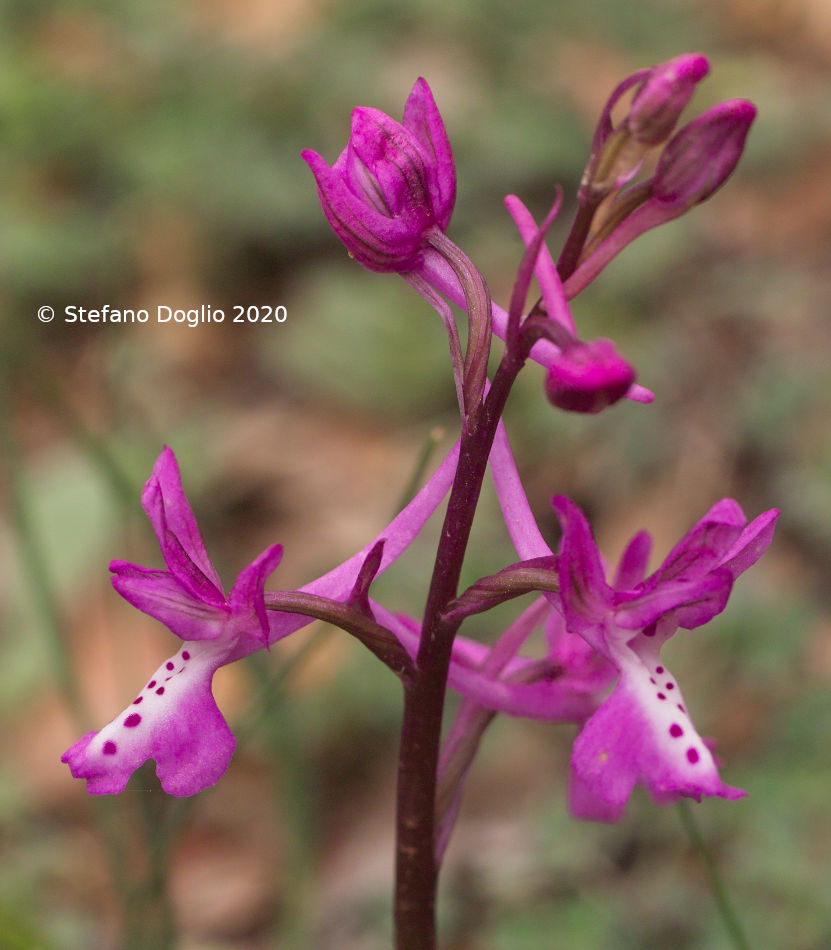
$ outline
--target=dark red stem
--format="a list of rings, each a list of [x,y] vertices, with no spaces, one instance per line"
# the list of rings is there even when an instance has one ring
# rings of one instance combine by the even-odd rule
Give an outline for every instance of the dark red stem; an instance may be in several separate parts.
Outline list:
[[[596,198],[588,196],[580,198],[578,209],[569,234],[557,263],[557,271],[562,281],[566,280],[575,270],[586,242],[595,213],[602,197]]]
[[[468,432],[463,434],[458,464],[441,534],[423,620],[421,640],[414,673],[404,676],[404,703],[398,777],[396,877],[395,908],[396,950],[436,950],[435,910],[438,872],[434,848],[437,770],[443,709],[452,644],[462,618],[447,619],[448,608],[457,596],[460,575],[488,459],[498,423],[514,380],[524,361],[520,355],[505,352],[490,391]]]

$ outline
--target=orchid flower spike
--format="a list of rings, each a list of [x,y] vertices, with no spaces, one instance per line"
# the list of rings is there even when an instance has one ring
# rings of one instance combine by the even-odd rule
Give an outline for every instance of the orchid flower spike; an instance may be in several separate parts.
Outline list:
[[[443,122],[427,82],[421,78],[416,81],[406,103],[402,124],[374,108],[358,108],[353,111],[351,133],[347,146],[331,168],[318,153],[307,149],[301,153],[314,174],[323,210],[331,226],[352,257],[371,270],[404,273],[414,270],[420,261],[426,235],[435,230],[444,232],[448,226],[455,201],[456,183],[453,155]]]
[[[567,630],[579,634],[620,672],[615,690],[582,729],[575,742],[572,757],[572,809],[577,817],[616,821],[636,784],[643,783],[658,802],[672,801],[683,795],[700,800],[703,794],[735,799],[745,793],[722,783],[712,753],[693,726],[678,684],[659,657],[662,646],[679,628],[692,629],[705,624],[725,608],[734,580],[763,554],[771,542],[778,511],[767,511],[748,524],[737,502],[726,498],[715,505],[672,550],[658,570],[648,577],[644,575],[652,541],[645,531],[635,536],[624,553],[613,584],[609,584],[586,518],[573,502],[560,495],[553,502],[564,532],[559,562],[560,594]]]
[[[86,734],[62,756],[74,776],[88,779],[88,790],[94,794],[121,793],[133,771],[150,758],[155,759],[162,786],[168,793],[184,797],[215,783],[226,772],[236,741],[214,700],[210,686],[215,670],[229,661],[242,639],[262,647],[268,643],[269,629],[263,594],[264,582],[280,562],[282,547],[271,546],[241,572],[229,595],[225,595],[182,487],[178,464],[172,451],[165,447],[142,494],[142,504],[156,533],[167,570],[148,569],[123,561],[112,561],[113,586],[129,603],[165,624],[184,643],[180,650],[158,668],[127,709],[99,731]]]

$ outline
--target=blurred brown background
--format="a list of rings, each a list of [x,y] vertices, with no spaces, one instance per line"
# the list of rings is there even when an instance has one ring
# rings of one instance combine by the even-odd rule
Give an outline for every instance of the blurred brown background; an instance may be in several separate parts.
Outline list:
[[[500,200],[514,191],[541,217],[561,182],[569,199],[550,245],[562,242],[598,112],[611,88],[630,71],[696,48],[713,64],[693,108],[744,95],[760,110],[736,178],[704,206],[630,247],[574,305],[583,336],[612,336],[657,396],[654,406],[621,405],[597,418],[564,417],[546,406],[538,367],[529,367],[508,408],[509,425],[534,506],[553,542],[552,493],[571,493],[591,514],[603,549],[614,558],[634,529],[651,529],[659,556],[720,496],[736,496],[750,516],[776,504],[784,510],[774,549],[737,587],[727,613],[704,630],[676,638],[667,653],[702,732],[717,738],[726,780],[751,792],[743,803],[707,802],[696,810],[756,947],[831,948],[828,739],[831,734],[831,444],[830,435],[831,7],[827,0],[513,2],[461,0],[417,3],[194,0],[175,3],[0,2],[3,425],[0,674],[0,948],[377,949],[388,946],[397,683],[341,633],[313,629],[217,676],[217,694],[241,741],[229,772],[217,787],[183,804],[154,791],[152,767],[119,799],[91,800],[58,759],[78,735],[111,719],[174,643],[165,629],[120,601],[108,584],[110,557],[160,564],[138,494],[163,443],[175,447],[195,512],[225,582],[267,544],[280,540],[287,550],[273,586],[296,587],[351,554],[391,517],[431,430],[456,426],[444,333],[436,316],[396,277],[371,275],[349,260],[325,223],[300,148],[313,147],[332,161],[346,142],[351,108],[371,104],[397,117],[417,75],[429,79],[455,148],[460,192],[450,234],[480,265],[497,300],[506,302],[521,248]],[[671,809],[657,809],[639,793],[619,826],[576,825],[566,817],[564,791],[571,731],[506,720],[494,725],[474,770],[444,876],[443,933],[453,950],[727,947],[700,868]],[[223,307],[225,323],[200,327],[62,323],[64,307]],[[377,589],[390,607],[419,614],[431,551],[428,538]],[[467,570],[469,578],[500,568],[512,555],[488,494]],[[232,305],[287,307],[285,324],[232,325]],[[499,613],[466,632],[488,639],[509,614]],[[36,319],[45,304],[60,314],[52,324]]]

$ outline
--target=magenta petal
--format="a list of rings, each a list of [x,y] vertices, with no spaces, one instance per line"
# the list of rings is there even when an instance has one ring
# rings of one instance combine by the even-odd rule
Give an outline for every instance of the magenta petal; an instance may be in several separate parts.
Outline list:
[[[314,174],[323,211],[331,227],[353,257],[369,269],[381,272],[409,270],[417,265],[419,258],[417,252],[421,235],[414,235],[406,222],[383,215],[367,200],[361,200],[346,185],[341,175],[331,168],[320,155],[310,150],[304,150],[301,154]]]
[[[533,274],[537,275],[548,312],[555,324],[566,329],[565,338],[570,340],[573,336],[573,323],[552,258],[545,245],[544,240],[560,209],[562,202],[562,193],[559,189],[554,203],[538,229],[530,214],[519,199],[512,195],[505,196],[505,204],[516,223],[526,249],[515,280],[509,307],[509,322],[518,325]]]
[[[541,534],[531,509],[515,463],[503,422],[499,421],[491,452],[490,461],[492,476],[505,523],[517,553],[521,560],[547,556],[553,553]]]
[[[686,580],[701,576],[719,564],[739,535],[746,522],[745,517],[739,505],[731,499],[724,499],[715,505],[673,548],[653,576],[655,581]]]
[[[569,411],[594,414],[615,403],[626,395],[635,380],[635,372],[631,365],[622,358],[610,340],[600,339],[592,342],[580,342],[562,351],[550,360],[545,385],[546,394],[550,402],[559,408]]]
[[[227,603],[223,589],[215,585],[190,558],[175,535],[169,529],[165,535],[165,541],[163,549],[164,560],[170,574],[194,597],[209,605],[221,608]]]
[[[184,640],[213,640],[221,637],[229,618],[229,610],[207,604],[193,596],[168,572],[144,568],[128,562],[115,560],[110,563],[110,570],[113,574],[112,583],[115,589],[132,605],[163,623],[177,636]]]
[[[624,803],[609,803],[599,796],[592,787],[577,774],[572,765],[569,782],[569,809],[573,817],[582,820],[613,823],[623,817]]]
[[[269,634],[269,621],[264,599],[264,585],[266,580],[279,564],[282,557],[283,549],[278,543],[268,548],[240,573],[231,592],[229,600],[232,611],[241,614],[251,611],[256,615],[261,631],[264,644],[268,644]]]
[[[432,231],[447,228],[455,199],[455,174],[452,154],[443,124],[427,84],[419,79],[408,98],[403,125],[377,109],[362,107],[353,110],[349,143],[331,169],[318,153],[306,149],[301,154],[314,174],[323,210],[333,229],[355,259],[372,270],[406,274],[420,266]]]
[[[174,452],[166,445],[154,465],[153,474],[146,484],[142,496],[142,504],[151,522],[163,553],[166,547],[166,531],[170,530],[190,559],[217,590],[222,590],[221,581],[208,555],[195,518],[183,489],[179,467]]]
[[[672,801],[683,795],[698,799],[704,794],[736,799],[745,793],[722,783],[710,750],[697,733],[690,719],[681,708],[683,701],[676,684],[665,668],[634,663],[623,670],[620,682],[612,694],[586,724],[575,742],[572,757],[573,772],[590,793],[613,813],[625,805],[635,784],[644,783],[658,802]]]
[[[776,509],[772,509],[755,518],[743,531],[725,556],[720,566],[730,571],[734,579],[755,563],[768,548],[772,540],[776,522],[780,512]]]
[[[421,148],[410,133],[399,123],[378,109],[360,107],[353,110],[350,143],[358,158],[375,178],[381,195],[392,218],[400,216],[416,229],[424,227],[429,220],[430,203],[426,190],[426,167]]]
[[[455,166],[450,142],[442,119],[429,86],[423,78],[418,78],[406,102],[403,117],[403,125],[414,135],[426,152],[430,160],[427,165],[428,179],[431,200],[439,228],[446,230],[454,207],[456,192]]]
[[[598,551],[588,523],[582,512],[571,500],[564,496],[555,496],[552,502],[563,530],[558,570],[560,582],[560,593],[568,629],[583,634],[588,628],[605,619],[614,603],[614,592],[606,582],[605,575]]]
[[[756,115],[756,107],[746,100],[730,100],[714,106],[686,125],[670,139],[660,156],[652,183],[653,199],[664,205],[676,208],[688,208],[707,199],[726,182],[741,158],[748,133]]]
[[[156,760],[156,771],[165,792],[178,796],[192,795],[216,783],[228,767],[236,742],[211,693],[211,678],[218,664],[216,651],[197,644],[186,644],[185,648],[160,667],[133,703],[99,732],[88,733],[63,755],[62,760],[68,764],[74,777],[87,779],[89,792],[93,794],[117,794],[124,790],[132,773],[149,758]]]
[[[694,629],[707,623],[725,609],[731,592],[733,579],[729,571],[719,568],[708,575],[705,582],[698,582],[694,597],[689,598],[671,614],[672,620],[684,629]]]
[[[557,609],[552,609],[547,619],[544,630],[546,641],[548,645],[547,658],[555,663],[565,672],[568,685],[574,691],[589,694],[598,699],[617,677],[617,669],[582,637],[567,630],[563,618]]]
[[[732,585],[732,580],[728,572],[718,570],[694,581],[678,582],[664,582],[629,601],[619,605],[614,614],[614,624],[627,630],[641,630],[651,625],[666,614],[673,612],[673,618],[677,625],[690,629],[703,625],[723,610],[727,603]]]
[[[649,533],[645,531],[640,531],[632,538],[621,557],[615,579],[614,587],[618,590],[628,590],[633,588],[644,580],[652,546],[652,539]]]
[[[649,75],[635,95],[626,122],[627,127],[638,141],[651,146],[658,145],[668,138],[682,112],[694,93],[696,84],[707,75],[709,68],[708,60],[700,54],[683,54],[651,69]]]

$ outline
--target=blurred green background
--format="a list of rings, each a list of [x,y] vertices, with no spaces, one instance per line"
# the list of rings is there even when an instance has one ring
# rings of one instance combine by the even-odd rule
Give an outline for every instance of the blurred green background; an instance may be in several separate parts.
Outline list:
[[[450,234],[483,269],[496,299],[506,302],[521,248],[501,198],[514,191],[541,217],[561,182],[568,202],[550,244],[562,242],[597,114],[612,87],[630,71],[696,48],[713,63],[694,108],[741,95],[760,109],[740,171],[709,203],[630,247],[574,305],[583,336],[613,336],[657,397],[652,407],[623,404],[597,418],[570,418],[546,406],[538,367],[529,367],[507,409],[511,434],[543,529],[556,539],[548,498],[565,491],[590,511],[603,550],[615,558],[634,529],[651,529],[659,556],[718,498],[732,494],[751,515],[776,504],[784,510],[774,548],[736,588],[727,612],[706,629],[676,638],[666,651],[702,733],[717,738],[725,780],[750,791],[742,803],[709,801],[694,809],[756,947],[831,948],[831,769],[831,438],[831,279],[831,6],[822,0],[664,0],[349,2],[193,0],[186,3],[0,2],[2,413],[0,629],[0,949],[236,950],[388,947],[398,685],[341,633],[314,629],[217,676],[217,693],[241,740],[229,773],[216,787],[185,803],[164,798],[147,768],[122,797],[93,801],[57,760],[78,735],[111,719],[174,643],[164,628],[123,604],[108,584],[109,558],[160,563],[137,498],[163,442],[174,446],[207,544],[226,581],[267,544],[280,539],[287,551],[273,586],[295,587],[353,553],[390,518],[429,432],[441,425],[454,437],[454,398],[440,322],[400,279],[362,271],[328,230],[299,149],[312,146],[332,161],[346,142],[350,109],[371,104],[397,116],[417,75],[429,79],[455,147],[460,192]],[[638,792],[618,826],[577,825],[566,817],[564,787],[572,730],[500,719],[489,733],[473,772],[442,882],[442,929],[447,950],[659,950],[713,950],[728,946],[701,868],[673,809],[657,808]],[[283,325],[128,326],[39,323],[38,307],[286,306]],[[390,607],[419,614],[431,548],[428,538],[377,586]],[[466,576],[500,568],[512,555],[488,493]],[[466,632],[487,639],[505,613]]]

